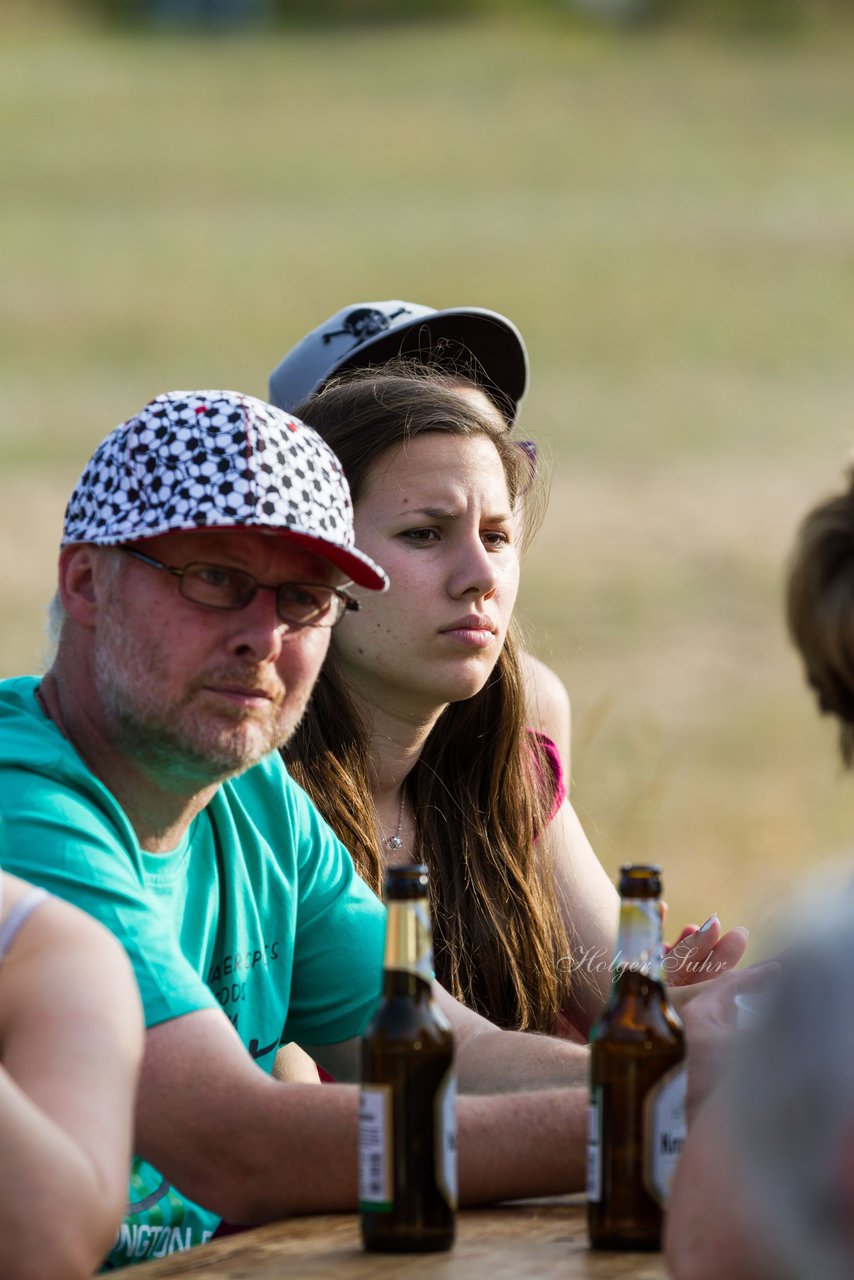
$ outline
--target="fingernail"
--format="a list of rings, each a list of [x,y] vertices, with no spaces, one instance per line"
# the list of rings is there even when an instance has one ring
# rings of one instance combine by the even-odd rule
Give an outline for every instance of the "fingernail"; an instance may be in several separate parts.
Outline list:
[[[713,913],[699,928],[698,933],[702,934],[709,931],[718,920],[717,914]]]

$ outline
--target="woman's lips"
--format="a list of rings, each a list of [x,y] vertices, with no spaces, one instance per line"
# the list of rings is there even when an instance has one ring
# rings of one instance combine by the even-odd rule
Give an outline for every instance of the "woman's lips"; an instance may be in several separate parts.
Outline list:
[[[489,646],[495,637],[495,627],[491,619],[473,616],[458,620],[449,627],[442,630],[441,634],[474,648],[484,648]]]

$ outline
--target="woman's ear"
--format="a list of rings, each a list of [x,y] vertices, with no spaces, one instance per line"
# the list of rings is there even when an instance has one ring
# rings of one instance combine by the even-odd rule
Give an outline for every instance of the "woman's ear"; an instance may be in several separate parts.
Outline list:
[[[90,544],[81,543],[61,548],[59,559],[58,584],[59,596],[68,617],[83,627],[90,628],[94,626],[97,616],[99,596],[103,594],[105,584],[104,563],[100,548]]]

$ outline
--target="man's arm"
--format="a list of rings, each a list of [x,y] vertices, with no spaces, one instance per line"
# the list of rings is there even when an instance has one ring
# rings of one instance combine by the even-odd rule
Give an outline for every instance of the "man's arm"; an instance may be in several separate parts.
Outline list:
[[[190,1197],[233,1222],[259,1222],[297,1213],[355,1210],[357,1202],[357,1089],[344,1085],[285,1084],[269,1077],[252,1062],[227,1018],[217,1010],[204,1010],[159,1025],[148,1031],[137,1118],[137,1150]],[[514,1071],[520,1084],[541,1086],[538,1092],[460,1098],[458,1105],[460,1194],[463,1202],[472,1204],[530,1195],[545,1195],[580,1189],[584,1182],[587,1087],[567,1087],[571,1072],[567,1067],[582,1050],[556,1041],[473,1027],[484,1020],[467,1014],[470,1024],[461,1034],[461,1058],[500,1050],[505,1067],[475,1068],[475,1084],[487,1086],[487,1076],[505,1091]],[[510,1042],[518,1045],[523,1055],[515,1065]],[[352,1056],[357,1042],[349,1042],[344,1053]],[[334,1055],[324,1055],[327,1064],[334,1066]],[[538,1041],[545,1057],[533,1052]]]

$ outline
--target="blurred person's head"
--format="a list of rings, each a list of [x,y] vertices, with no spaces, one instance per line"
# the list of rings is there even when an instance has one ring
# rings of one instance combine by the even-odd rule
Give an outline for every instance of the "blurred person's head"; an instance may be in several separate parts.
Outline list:
[[[768,997],[756,1024],[742,1032],[727,1084],[739,1170],[745,1177],[745,1201],[757,1234],[775,1264],[771,1274],[781,1277],[845,1280],[854,1273],[854,987],[854,889],[849,862],[845,881],[840,867],[800,883],[784,915],[777,922],[776,972],[769,978]]]
[[[849,768],[854,762],[854,471],[852,467],[845,491],[820,502],[811,509],[801,523],[788,567],[786,590],[786,609],[789,631],[802,657],[806,678],[814,692],[820,709],[838,720],[841,757]]]

